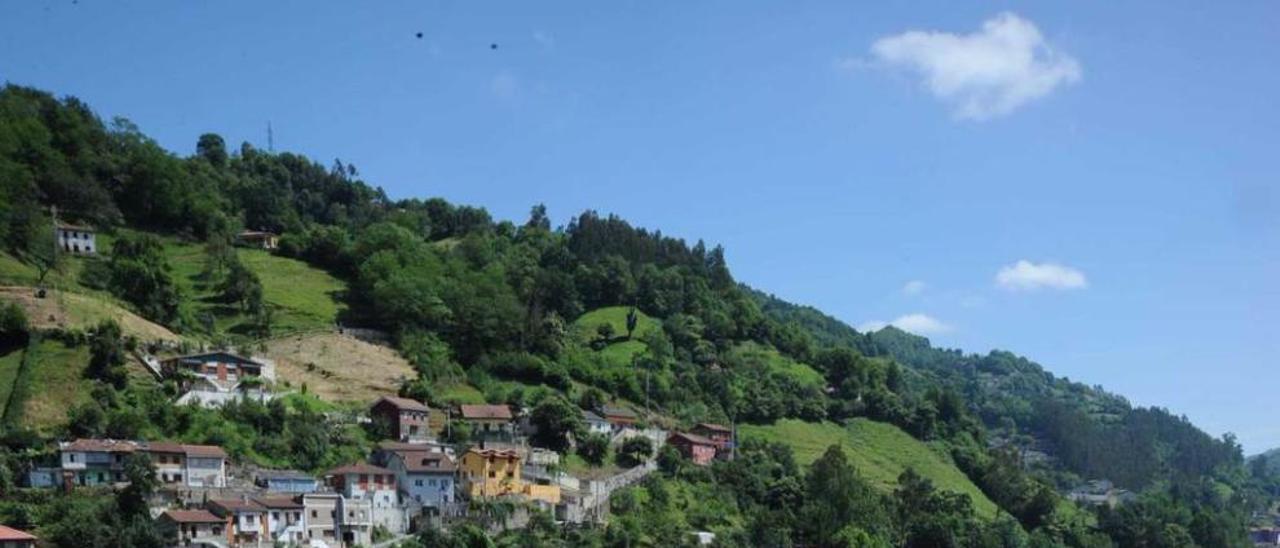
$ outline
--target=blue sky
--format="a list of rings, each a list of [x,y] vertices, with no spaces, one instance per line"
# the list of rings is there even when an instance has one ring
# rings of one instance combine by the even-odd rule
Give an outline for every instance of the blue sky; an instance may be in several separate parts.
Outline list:
[[[814,305],[856,326],[895,321],[945,345],[981,352],[996,346],[1022,353],[1060,374],[1185,414],[1211,433],[1236,432],[1249,452],[1280,445],[1280,419],[1273,404],[1280,343],[1280,90],[1280,5],[1274,2],[980,3],[706,2],[655,3],[293,2],[7,2],[0,20],[0,79],[82,97],[105,118],[123,114],[170,149],[189,155],[200,132],[265,146],[268,120],[278,149],[302,152],[326,164],[339,157],[394,197],[435,196],[486,207],[498,218],[523,219],[531,205],[544,201],[558,223],[590,207],[672,235],[722,244],[739,279],[792,301]]]

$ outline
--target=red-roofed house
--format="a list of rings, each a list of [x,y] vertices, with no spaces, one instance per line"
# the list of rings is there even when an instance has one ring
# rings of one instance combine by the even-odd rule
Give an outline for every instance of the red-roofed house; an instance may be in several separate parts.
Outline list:
[[[394,504],[397,499],[396,491],[397,487],[394,472],[385,468],[366,463],[357,463],[331,469],[325,474],[334,490],[343,494],[346,498],[372,500],[380,506]]]
[[[246,497],[241,499],[233,499],[211,500],[208,504],[210,510],[216,515],[228,520],[229,526],[226,532],[227,543],[232,545],[257,544],[263,541],[271,542],[267,537],[266,508]]]
[[[34,548],[38,539],[33,535],[23,531],[2,525],[0,525],[0,548]]]
[[[716,457],[716,443],[712,440],[696,434],[676,432],[669,436],[668,442],[694,463],[698,465],[707,465]]]
[[[699,423],[692,428],[692,433],[708,438],[716,444],[717,452],[722,456],[726,455],[732,444],[732,430],[728,427],[722,425],[710,423]]]
[[[127,440],[97,439],[86,439],[82,438],[69,442],[63,442],[59,444],[63,482],[68,485],[97,485],[124,482],[124,464],[127,457],[139,449],[139,445],[135,442]]]
[[[217,516],[206,510],[167,510],[156,519],[157,529],[165,540],[172,545],[183,545],[188,544],[198,539],[216,539],[220,540],[225,537],[224,531],[227,526],[227,519]]]
[[[389,396],[385,396],[378,399],[371,407],[370,414],[373,419],[383,421],[390,426],[392,437],[398,441],[412,443],[422,443],[430,440],[429,419],[430,411],[429,407],[415,400]]]
[[[169,442],[142,442],[139,449],[149,454],[156,469],[157,478],[165,485],[182,485],[194,487],[222,487],[226,485],[226,464],[227,454],[219,446],[184,444]]]
[[[455,478],[457,467],[453,460],[445,453],[424,451],[393,451],[388,458],[387,467],[396,473],[399,487],[405,498],[426,506],[441,507],[455,501]]]
[[[513,415],[509,406],[503,405],[460,405],[460,412],[461,420],[470,426],[473,435],[481,439],[509,439],[514,436],[514,428]]]

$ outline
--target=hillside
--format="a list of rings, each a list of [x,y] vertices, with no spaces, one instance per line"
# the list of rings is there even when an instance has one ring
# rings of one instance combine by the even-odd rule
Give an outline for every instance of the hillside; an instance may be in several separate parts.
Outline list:
[[[393,394],[398,390],[401,381],[415,375],[412,366],[393,349],[359,340],[350,336],[333,333],[318,333],[282,337],[264,341],[265,356],[275,361],[278,377],[286,389],[302,390],[304,385],[308,393],[330,401],[351,401],[367,403],[382,395]]]
[[[999,508],[945,456],[892,425],[864,419],[854,419],[844,426],[829,422],[821,423],[808,423],[787,418],[772,425],[740,425],[738,434],[745,439],[758,439],[786,444],[794,450],[797,461],[804,465],[812,463],[831,445],[838,444],[846,451],[854,467],[877,488],[888,494],[896,488],[899,475],[909,467],[930,480],[940,489],[968,495],[980,515],[990,518],[997,514]]]
[[[37,298],[33,287],[26,286],[0,286],[0,302],[14,302],[22,306],[34,327],[41,329],[88,329],[107,319],[116,321],[126,335],[132,335],[143,341],[179,341],[180,337],[165,327],[145,319],[119,305],[98,296],[58,290],[50,291],[45,298]]]
[[[343,308],[338,298],[346,291],[346,283],[324,271],[297,260],[271,254],[262,250],[235,248],[240,261],[262,280],[263,299],[273,310],[273,328],[282,332],[334,327]],[[174,270],[175,279],[191,296],[190,300],[193,311],[197,317],[206,314],[213,315],[216,330],[244,334],[248,318],[237,306],[220,301],[216,286],[205,279],[206,254],[202,246],[166,237],[165,252]]]
[[[600,338],[597,330],[603,325],[609,325],[615,336],[596,351],[611,365],[618,366],[630,366],[634,357],[647,350],[641,339],[644,335],[655,330],[661,330],[661,323],[638,309],[636,327],[631,337],[626,337],[627,315],[632,308],[621,306],[599,308],[586,313],[576,319],[572,325],[573,338],[581,344],[588,345]]]

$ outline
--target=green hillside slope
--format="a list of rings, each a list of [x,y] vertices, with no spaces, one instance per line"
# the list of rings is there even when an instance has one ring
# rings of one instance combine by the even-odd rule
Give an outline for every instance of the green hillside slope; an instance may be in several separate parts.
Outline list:
[[[236,249],[240,260],[261,279],[264,300],[273,310],[273,328],[278,331],[293,331],[334,326],[342,307],[337,298],[347,289],[344,282],[324,271],[297,260],[274,255],[262,250]],[[212,314],[218,331],[239,332],[248,319],[238,308],[219,300],[217,287],[204,280],[205,254],[203,246],[165,238],[165,252],[174,270],[175,278],[189,292],[193,310],[197,317],[203,314]]]
[[[900,429],[889,424],[858,418],[843,426],[831,422],[809,423],[791,419],[781,420],[771,426],[739,425],[739,434],[745,439],[754,438],[786,444],[794,450],[797,461],[804,465],[812,464],[831,444],[841,445],[860,474],[886,493],[892,491],[900,474],[909,467],[932,481],[938,488],[968,495],[980,515],[993,518],[997,513],[997,506],[948,459]]]
[[[610,365],[621,366],[629,366],[634,356],[645,351],[646,347],[640,339],[648,331],[661,329],[661,322],[637,310],[637,324],[631,339],[626,339],[626,319],[631,307],[613,306],[593,310],[582,315],[574,321],[572,331],[575,339],[586,345],[598,338],[597,329],[605,323],[613,328],[614,340],[597,351]]]

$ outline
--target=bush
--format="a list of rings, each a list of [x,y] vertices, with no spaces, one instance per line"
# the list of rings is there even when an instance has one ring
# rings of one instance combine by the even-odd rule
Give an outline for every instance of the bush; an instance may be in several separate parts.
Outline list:
[[[652,455],[653,451],[653,445],[650,438],[639,436],[626,439],[623,443],[616,457],[617,463],[621,466],[629,468],[640,465]]]
[[[603,435],[595,433],[584,435],[578,442],[576,449],[577,454],[590,464],[596,466],[602,465],[608,452],[609,439]]]

